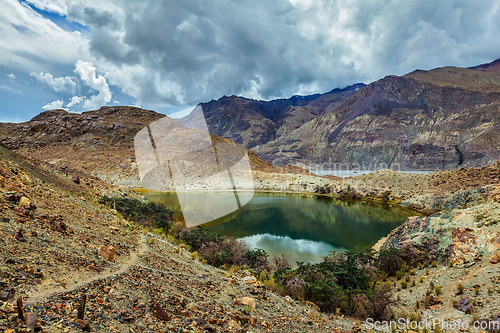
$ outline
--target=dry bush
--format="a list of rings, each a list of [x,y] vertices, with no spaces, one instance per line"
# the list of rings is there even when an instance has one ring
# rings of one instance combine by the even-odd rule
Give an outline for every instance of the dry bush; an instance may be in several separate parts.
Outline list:
[[[286,290],[287,294],[292,296],[295,299],[301,300],[304,299],[305,289],[304,289],[307,285],[307,284],[303,279],[296,277],[291,279],[286,282]]]
[[[273,256],[274,270],[277,271],[288,268],[292,267],[291,266],[288,261],[285,257],[284,254],[281,254],[281,257],[278,257],[275,253]]]
[[[398,301],[394,299],[393,294],[390,288],[387,284],[382,284],[377,286],[371,300],[372,308],[372,315],[374,319],[383,320],[387,320],[391,318],[393,314],[392,306],[397,305]]]
[[[361,319],[365,319],[370,317],[372,312],[372,306],[366,295],[359,293],[353,298],[354,307],[353,305],[353,312],[354,316]]]

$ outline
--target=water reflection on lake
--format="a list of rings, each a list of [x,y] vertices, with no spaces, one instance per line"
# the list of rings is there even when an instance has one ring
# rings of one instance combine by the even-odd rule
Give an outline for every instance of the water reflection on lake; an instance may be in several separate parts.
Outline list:
[[[261,234],[240,238],[246,243],[249,248],[260,248],[265,249],[267,253],[280,254],[284,254],[288,261],[292,264],[298,261],[315,263],[316,262],[320,262],[322,257],[334,250],[344,250],[323,242],[319,242],[303,239],[293,239],[287,236],[277,236],[269,234]]]
[[[352,202],[324,197],[317,197],[313,195],[297,194],[267,193],[257,192],[249,203],[237,211],[204,225],[209,230],[244,240],[250,248],[256,247],[264,249],[269,255],[284,253],[292,264],[297,260],[311,262],[318,262],[332,250],[345,250],[358,249],[371,246],[388,233],[403,222],[412,213],[402,209],[395,209],[388,206],[373,206],[367,203],[358,201]],[[171,209],[177,212],[177,216],[183,218],[178,208],[175,194],[147,194],[149,199],[161,202]],[[214,194],[219,200],[223,200],[224,193]]]

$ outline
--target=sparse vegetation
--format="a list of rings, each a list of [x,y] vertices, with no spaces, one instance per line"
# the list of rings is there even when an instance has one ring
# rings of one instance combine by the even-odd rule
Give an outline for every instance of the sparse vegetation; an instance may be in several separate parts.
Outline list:
[[[173,219],[173,212],[162,205],[152,202],[144,202],[138,199],[125,197],[115,197],[101,196],[98,202],[114,209],[127,219],[145,226],[163,228],[166,232],[171,226],[171,222]]]

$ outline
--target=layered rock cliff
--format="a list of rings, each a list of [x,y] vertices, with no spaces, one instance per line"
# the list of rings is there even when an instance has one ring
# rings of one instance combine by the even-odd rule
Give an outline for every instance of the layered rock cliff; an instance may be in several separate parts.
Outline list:
[[[500,158],[500,136],[499,132],[500,110],[500,74],[496,72],[493,64],[490,71],[485,70],[485,65],[477,70],[451,67],[446,67],[428,71],[418,70],[403,76],[388,76],[360,89],[333,111],[313,119],[289,134],[269,143],[252,148],[260,156],[269,162],[300,165],[309,168],[337,169],[341,168],[378,169],[386,166],[395,169],[443,169],[485,165]]]
[[[280,99],[269,101],[254,100],[236,96],[225,97],[205,103],[200,104],[210,133],[230,139],[249,148],[265,144],[289,133],[321,114],[332,111],[365,84],[356,84],[342,89],[335,89],[327,93],[304,96],[293,96],[287,99]],[[201,114],[195,112],[179,120],[183,124],[195,126],[202,121]]]

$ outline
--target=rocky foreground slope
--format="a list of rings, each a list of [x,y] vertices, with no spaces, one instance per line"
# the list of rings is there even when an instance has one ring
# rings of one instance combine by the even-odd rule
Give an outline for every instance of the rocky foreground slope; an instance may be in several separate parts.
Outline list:
[[[112,209],[97,203],[99,195],[136,196],[133,192],[113,186],[73,169],[54,170],[51,164],[17,155],[0,146],[1,259],[2,291],[0,309],[0,328],[7,332],[22,331],[34,327],[49,332],[92,330],[100,332],[150,332],[185,329],[196,332],[211,331],[327,332],[353,329],[355,318],[348,320],[318,312],[313,304],[302,305],[247,282],[247,272],[238,272],[234,276],[201,263],[178,245],[130,224]],[[255,181],[262,189],[306,191],[380,203],[382,198],[390,204],[402,203],[415,208],[435,209],[441,211],[428,217],[412,217],[376,245],[377,249],[395,246],[420,263],[418,268],[402,277],[389,279],[401,301],[395,311],[396,317],[434,318],[439,317],[451,321],[460,319],[469,322],[479,318],[493,318],[499,310],[500,276],[496,263],[498,259],[500,207],[499,166],[465,169],[421,175],[408,175],[386,170],[359,177],[345,179],[316,177],[312,175],[254,172]],[[24,312],[18,313],[17,299],[22,298]],[[369,330],[359,322],[354,329]],[[455,295],[460,285],[464,286],[463,294]],[[85,312],[79,311],[84,299]]]
[[[21,157],[0,147],[0,244],[0,273],[1,277],[0,328],[5,332],[21,332],[33,330],[47,332],[71,332],[86,331],[109,332],[160,332],[167,331],[216,332],[234,332],[238,331],[271,332],[335,331],[353,327],[351,322],[319,313],[313,305],[303,305],[265,290],[248,279],[244,271],[234,276],[202,263],[175,244],[130,224],[112,209],[97,203],[98,195],[134,196],[133,192],[120,189],[81,174],[66,174],[54,170],[48,165]]]

